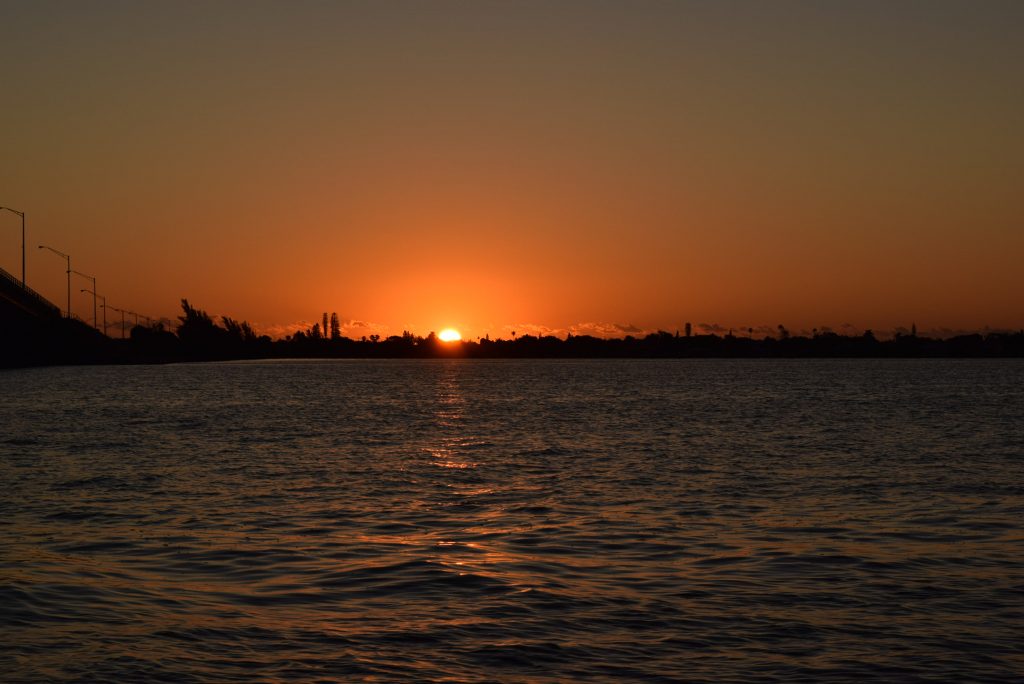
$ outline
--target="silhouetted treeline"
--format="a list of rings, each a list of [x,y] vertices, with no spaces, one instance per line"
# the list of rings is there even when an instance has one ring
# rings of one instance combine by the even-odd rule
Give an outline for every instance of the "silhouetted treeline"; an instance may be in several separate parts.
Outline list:
[[[470,358],[802,358],[855,357],[869,358],[894,357],[1024,357],[1024,333],[1005,334],[1001,333],[965,335],[943,340],[912,336],[900,336],[890,340],[878,340],[873,335],[845,336],[829,333],[808,337],[795,336],[759,339],[732,336],[702,335],[683,337],[666,332],[659,332],[644,336],[607,339],[581,335],[561,339],[551,336],[539,337],[527,335],[511,339],[484,339],[451,343],[440,342],[435,336],[419,337],[407,333],[378,340],[320,339],[299,335],[273,343],[274,356],[305,358],[435,358],[461,357]]]
[[[220,326],[204,311],[192,307],[186,299],[181,299],[183,315],[178,318],[177,337],[181,355],[190,360],[216,360],[257,358],[272,355],[271,339],[267,336],[258,336],[247,322],[239,322],[223,315]]]
[[[181,316],[174,332],[159,325],[133,327],[128,339],[109,339],[78,321],[59,320],[17,321],[0,335],[4,366],[88,363],[153,363],[270,358],[751,358],[1024,357],[1024,332],[962,335],[942,340],[910,334],[880,341],[871,332],[849,337],[830,332],[796,337],[780,325],[778,337],[757,338],[731,335],[681,335],[662,331],[644,336],[607,339],[584,335],[570,335],[566,338],[525,335],[506,340],[487,338],[450,343],[442,342],[432,333],[424,337],[408,333],[382,338],[376,335],[355,340],[342,336],[337,314],[328,315],[308,329],[277,341],[256,334],[250,325],[225,316],[218,321],[183,299]]]

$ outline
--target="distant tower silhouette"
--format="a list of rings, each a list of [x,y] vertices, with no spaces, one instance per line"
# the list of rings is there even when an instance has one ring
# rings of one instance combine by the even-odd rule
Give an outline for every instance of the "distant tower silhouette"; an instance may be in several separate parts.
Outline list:
[[[684,327],[685,331],[685,338],[686,336],[688,338],[692,336],[692,326],[690,322],[686,322]]]
[[[911,335],[912,337],[916,337],[917,336],[917,332],[916,323],[912,323],[911,331]]]

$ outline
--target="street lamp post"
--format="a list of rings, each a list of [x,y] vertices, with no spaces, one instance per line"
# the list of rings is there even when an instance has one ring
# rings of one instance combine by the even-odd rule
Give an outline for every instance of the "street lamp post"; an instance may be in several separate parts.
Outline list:
[[[109,308],[121,313],[121,338],[124,339],[125,323],[124,319],[126,311],[122,309],[119,309],[115,307],[109,307]]]
[[[82,290],[82,292],[90,292],[93,294],[94,304],[94,327],[98,330],[97,306],[96,281],[95,277],[87,275],[76,270],[74,273],[92,281],[93,289],[91,290]]]
[[[112,308],[107,305],[104,297],[104,302],[102,306],[104,310],[104,335],[110,336],[107,333],[107,324],[106,313],[108,308]]]
[[[0,207],[0,210],[7,210],[21,217],[22,231],[22,283],[23,289],[27,287],[26,283],[25,260],[25,213],[8,207]]]
[[[106,308],[106,303],[105,296],[98,295],[94,290],[82,289],[81,292],[85,293],[89,293],[93,294],[95,304],[95,298],[99,297],[102,301],[101,309],[102,307],[104,311],[104,318],[103,333],[106,337],[107,333]],[[97,330],[98,328],[98,320],[97,322]]]
[[[70,264],[70,256],[51,247],[43,245],[39,245],[39,249],[46,249],[66,259],[67,263],[67,318],[71,319],[71,278],[72,270]]]

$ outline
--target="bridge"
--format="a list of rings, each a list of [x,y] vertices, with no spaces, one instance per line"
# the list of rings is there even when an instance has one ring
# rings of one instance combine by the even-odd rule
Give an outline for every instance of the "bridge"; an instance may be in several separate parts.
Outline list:
[[[36,319],[40,318],[47,319],[60,318],[62,314],[60,308],[52,303],[33,289],[26,286],[18,279],[0,267],[0,321],[9,322],[17,320]]]
[[[31,288],[23,286],[22,281],[0,268],[0,368],[10,368],[41,365],[72,364],[106,362],[113,358],[108,345],[111,341],[97,330],[74,317],[69,319],[63,316],[61,309]]]

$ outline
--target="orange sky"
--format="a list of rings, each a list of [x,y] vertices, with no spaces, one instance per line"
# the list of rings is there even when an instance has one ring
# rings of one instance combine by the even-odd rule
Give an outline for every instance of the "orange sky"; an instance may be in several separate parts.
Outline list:
[[[465,336],[572,330],[614,333],[695,326],[890,329],[916,322],[920,330],[1024,327],[1024,191],[1024,95],[1018,70],[1024,62],[1024,5],[1014,2],[703,3],[598,1],[499,3],[142,3],[2,2],[5,30],[0,46],[0,204],[28,212],[28,284],[64,307],[63,260],[36,247],[40,242],[72,254],[72,267],[94,276],[112,306],[174,318],[182,296],[210,312],[247,320],[279,334],[337,310],[352,335],[459,328]],[[0,267],[20,277],[20,222],[7,211],[0,214]],[[91,318],[91,299],[76,292],[90,283],[75,276],[73,312]]]

